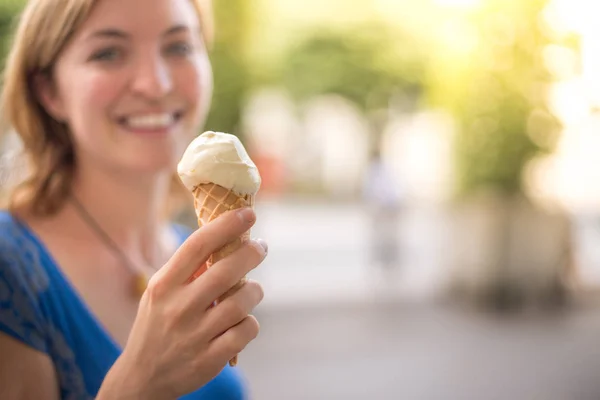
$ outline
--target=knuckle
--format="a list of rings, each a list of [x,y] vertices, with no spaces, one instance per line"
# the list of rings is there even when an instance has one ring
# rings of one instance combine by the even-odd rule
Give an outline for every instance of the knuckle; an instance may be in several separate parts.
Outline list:
[[[208,284],[211,290],[222,291],[228,287],[230,280],[225,272],[226,270],[218,267],[220,266],[216,265],[212,267],[213,273],[210,280]]]
[[[262,286],[256,281],[252,280],[248,280],[245,284],[246,287],[251,291],[252,295],[255,300],[255,305],[259,304],[264,298],[264,290]]]
[[[254,316],[250,315],[246,319],[248,327],[248,333],[249,341],[254,340],[258,335],[260,331],[260,325],[258,321]]]
[[[206,247],[205,227],[201,227],[192,233],[184,243],[191,249],[196,253],[203,253]]]
[[[156,273],[149,280],[146,289],[145,293],[150,301],[155,301],[163,297],[167,290],[166,286],[167,286],[165,281],[162,277],[162,274]]]
[[[249,315],[240,324],[237,329],[233,330],[232,333],[223,344],[226,353],[230,354],[237,354],[244,350],[247,345],[258,336],[260,328],[259,324],[255,317]]]
[[[253,266],[257,266],[266,257],[266,253],[264,249],[258,242],[254,240],[250,240],[246,245],[246,250],[247,252],[246,257],[251,261]]]
[[[242,336],[238,335],[231,335],[224,345],[225,349],[228,354],[233,355],[239,353],[245,348],[247,343]]]
[[[210,222],[211,226],[223,236],[223,240],[227,239],[231,236],[236,236],[240,234],[246,226],[244,222],[240,216],[237,210],[230,210],[225,213],[217,218]]]
[[[232,300],[232,301],[228,302],[230,303],[229,310],[228,310],[230,314],[233,318],[234,319],[238,321],[242,321],[248,314],[244,306],[238,302]]]
[[[196,236],[194,241],[192,241],[192,246],[194,250],[194,253],[200,255],[201,257],[205,257],[208,253],[206,239],[203,234],[200,234]],[[201,261],[203,260],[199,260],[197,261]]]

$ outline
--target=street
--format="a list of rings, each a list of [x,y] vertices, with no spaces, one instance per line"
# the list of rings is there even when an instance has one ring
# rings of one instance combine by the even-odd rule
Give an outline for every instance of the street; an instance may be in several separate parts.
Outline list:
[[[600,398],[600,347],[597,340],[600,335],[600,307],[583,307],[563,314],[495,316],[443,306],[382,303],[378,305],[340,307],[330,306],[257,312],[262,328],[260,336],[240,356],[240,367],[244,370],[255,400],[398,400],[592,400]]]
[[[240,356],[240,368],[244,371],[255,400],[359,400],[365,399],[454,400],[589,400],[600,398],[600,345],[600,301],[578,302],[557,313],[529,311],[513,315],[497,315],[456,306],[436,299],[445,276],[443,243],[447,225],[442,215],[431,210],[411,210],[399,228],[402,260],[397,270],[384,272],[368,263],[368,245],[365,234],[366,216],[359,205],[294,202],[257,205],[259,220],[252,236],[267,238],[270,248],[268,258],[252,275],[264,285],[266,297],[256,314],[261,324],[261,334]]]

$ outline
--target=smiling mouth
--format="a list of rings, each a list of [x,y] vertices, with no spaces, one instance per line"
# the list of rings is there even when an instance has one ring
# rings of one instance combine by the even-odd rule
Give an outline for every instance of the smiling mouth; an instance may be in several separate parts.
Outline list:
[[[150,114],[119,118],[118,120],[119,124],[126,128],[131,130],[152,131],[158,131],[168,129],[177,123],[183,117],[183,112],[174,112],[170,113],[158,113]]]

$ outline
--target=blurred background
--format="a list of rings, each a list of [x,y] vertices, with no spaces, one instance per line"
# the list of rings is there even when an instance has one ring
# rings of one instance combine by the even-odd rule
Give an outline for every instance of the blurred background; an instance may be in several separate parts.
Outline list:
[[[263,329],[260,336],[239,358],[254,397],[261,400],[335,399],[600,399],[600,346],[600,173],[600,26],[594,22],[600,5],[588,0],[257,0],[214,1],[217,37],[211,53],[215,74],[215,96],[206,129],[235,133],[242,139],[259,168],[264,182],[256,205],[259,220],[252,234],[269,240],[270,256],[254,275],[265,287],[266,299],[257,311]],[[6,51],[12,19],[24,3],[18,0],[0,0],[0,50]],[[13,140],[3,137],[2,173],[14,162]],[[179,217],[180,222],[196,226],[193,210],[187,209]]]

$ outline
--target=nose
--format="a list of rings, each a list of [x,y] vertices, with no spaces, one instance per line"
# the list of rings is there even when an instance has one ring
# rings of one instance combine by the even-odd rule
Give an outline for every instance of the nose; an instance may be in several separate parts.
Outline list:
[[[132,84],[132,89],[135,93],[151,99],[157,99],[169,93],[173,88],[173,81],[170,69],[166,61],[159,56],[145,57],[139,62],[139,66],[135,69]]]

